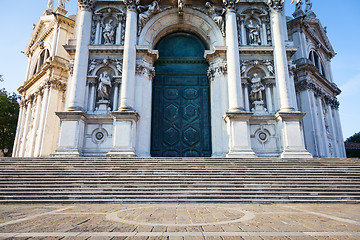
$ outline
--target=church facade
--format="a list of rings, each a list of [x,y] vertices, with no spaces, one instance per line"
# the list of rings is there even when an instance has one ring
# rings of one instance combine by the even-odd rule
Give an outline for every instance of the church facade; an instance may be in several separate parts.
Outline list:
[[[310,0],[297,2],[293,17],[285,17],[283,0],[176,0],[78,0],[77,16],[66,17],[64,1],[53,11],[53,2],[49,1],[48,8],[37,24],[25,52],[29,59],[26,81],[18,90],[22,95],[19,121],[13,153],[13,157],[76,157],[81,156],[136,157],[231,157],[244,158],[267,157],[298,158],[325,157],[346,157],[339,115],[339,104],[336,97],[341,92],[334,82],[331,70],[331,60],[335,54],[324,29],[312,9]]]

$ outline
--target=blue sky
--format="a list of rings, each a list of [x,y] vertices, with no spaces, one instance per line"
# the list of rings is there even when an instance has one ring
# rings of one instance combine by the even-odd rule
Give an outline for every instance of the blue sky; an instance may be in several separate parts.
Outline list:
[[[343,92],[339,97],[340,105],[340,112],[344,135],[344,139],[355,133],[360,131],[360,47],[359,41],[360,37],[360,16],[358,12],[360,9],[360,0],[312,0],[313,4],[313,10],[321,21],[323,26],[327,26],[328,36],[337,54],[332,62],[332,66],[335,82]],[[11,92],[15,92],[18,87],[23,83],[26,72],[27,62],[27,58],[22,54],[32,33],[32,24],[37,23],[38,19],[43,13],[46,8],[47,0],[12,0],[10,1],[0,0],[0,28],[1,32],[0,43],[0,74],[4,76],[6,82],[0,83],[0,88],[5,88]],[[76,0],[70,0],[66,7],[70,14],[76,14]],[[287,0],[286,12],[290,16],[294,10],[295,6],[290,4],[291,0]],[[57,1],[55,0],[55,6],[57,6]]]

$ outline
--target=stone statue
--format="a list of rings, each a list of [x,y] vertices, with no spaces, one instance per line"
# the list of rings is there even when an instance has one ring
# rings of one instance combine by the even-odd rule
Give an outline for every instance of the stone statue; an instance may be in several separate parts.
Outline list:
[[[111,81],[110,76],[109,76],[107,71],[105,71],[101,74],[100,74],[98,87],[97,90],[99,98],[103,101],[104,100],[108,100],[110,99]]]
[[[307,17],[312,18],[316,18],[316,14],[312,11],[312,4],[310,0],[305,0],[306,5],[305,14]]]
[[[90,75],[92,71],[96,68],[97,64],[96,59],[92,59],[89,65],[89,69],[88,72]]]
[[[257,73],[254,73],[253,77],[251,80],[252,85],[251,86],[251,91],[250,96],[252,101],[255,102],[263,102],[262,93],[265,89],[265,88],[261,82],[261,78],[259,77]]]
[[[137,8],[139,12],[139,34],[140,32],[146,23],[150,18],[153,15],[161,11],[158,3],[157,1],[153,1],[150,5],[144,6],[138,6]]]
[[[103,28],[104,45],[105,44],[114,44],[114,36],[115,32],[114,28],[112,24],[113,20],[111,19],[110,18],[109,22],[104,25],[105,24],[101,23]]]
[[[251,18],[249,21],[249,25],[247,27],[249,30],[249,39],[250,45],[259,45],[261,44],[260,35],[260,26],[258,25],[253,24],[253,20]]]
[[[184,8],[184,0],[178,0],[178,9],[179,15],[182,15]]]
[[[51,12],[54,8],[54,0],[48,0],[47,9],[47,10],[51,10]]]
[[[122,62],[118,59],[114,60],[116,61],[116,67],[119,72],[119,74],[122,74],[122,70],[123,68]]]
[[[65,2],[68,2],[70,0],[59,0],[58,3],[60,8],[66,9],[65,8]]]
[[[274,75],[274,68],[270,60],[265,60],[265,63],[264,63],[267,68],[272,75]]]
[[[207,1],[205,5],[206,9],[206,12],[214,21],[219,27],[222,33],[225,34],[225,30],[224,23],[223,15],[225,14],[226,10],[223,8],[217,7],[212,4],[213,3],[208,2]]]

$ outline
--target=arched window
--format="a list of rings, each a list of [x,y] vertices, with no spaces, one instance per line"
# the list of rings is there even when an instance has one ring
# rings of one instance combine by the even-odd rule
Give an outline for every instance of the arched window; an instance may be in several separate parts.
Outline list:
[[[326,77],[324,65],[321,59],[318,54],[314,51],[311,51],[309,54],[309,58],[312,64],[319,70],[320,74],[324,76],[325,77]]]
[[[44,49],[46,50],[42,51],[38,59],[37,60],[36,64],[34,68],[33,74],[31,75],[37,74],[35,73],[39,71],[41,67],[48,58],[49,58],[50,54],[49,50],[48,49]]]

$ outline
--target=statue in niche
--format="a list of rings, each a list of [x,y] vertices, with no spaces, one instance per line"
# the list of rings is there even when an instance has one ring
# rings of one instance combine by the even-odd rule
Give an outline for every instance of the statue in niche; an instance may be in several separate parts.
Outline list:
[[[65,9],[65,2],[68,2],[70,0],[59,0],[58,3],[59,3],[59,7]]]
[[[110,76],[109,76],[107,71],[105,71],[101,74],[100,74],[98,87],[97,89],[98,95],[101,101],[108,100],[110,99],[111,81],[111,80]]]
[[[112,26],[113,21],[111,18],[105,25],[102,23],[101,22],[103,29],[104,44],[110,45],[108,44],[114,44],[114,39],[115,31],[113,25]]]
[[[141,6],[141,5],[137,7],[139,14],[139,34],[140,32],[146,23],[150,18],[153,15],[159,12],[161,10],[157,1],[153,1],[150,5],[145,6]]]
[[[223,15],[225,14],[226,10],[223,8],[218,7],[214,6],[215,5],[209,2],[206,2],[205,6],[206,8],[206,12],[214,21],[219,27],[222,33],[225,34],[225,30],[224,23]]]
[[[257,73],[254,73],[253,77],[251,80],[251,84],[252,82],[251,88],[250,97],[253,102],[253,104],[259,103],[263,103],[262,91],[266,90],[265,89],[264,85],[261,83],[261,79],[258,75]]]
[[[259,45],[261,44],[260,35],[260,26],[256,24],[254,24],[252,19],[250,19],[247,27],[249,30],[249,39],[250,45]]]

